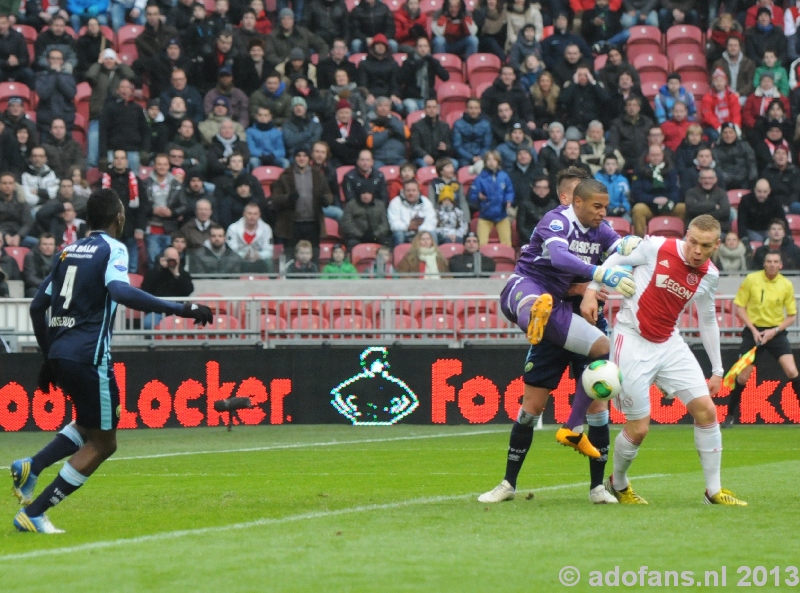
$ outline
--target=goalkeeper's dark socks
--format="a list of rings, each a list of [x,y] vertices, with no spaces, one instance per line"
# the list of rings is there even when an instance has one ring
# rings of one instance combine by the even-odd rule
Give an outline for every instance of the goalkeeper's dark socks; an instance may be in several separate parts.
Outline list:
[[[71,456],[83,446],[84,442],[81,436],[72,424],[70,424],[57,434],[53,440],[49,443],[35,455],[33,456],[31,466],[31,473],[36,476],[40,475],[43,470],[64,458]]]
[[[509,444],[505,477],[504,479],[510,483],[512,487],[516,488],[516,482],[527,453],[532,444],[534,427],[533,425],[525,425],[515,422],[512,428]]]
[[[603,484],[605,469],[608,458],[608,454],[610,441],[610,432],[608,422],[608,412],[602,412],[597,414],[591,414],[587,415],[587,421],[589,425],[588,434],[589,441],[596,447],[601,454],[600,458],[596,459],[589,459],[590,471],[590,488],[594,488]]]
[[[730,393],[728,401],[728,409],[727,416],[733,418],[737,418],[738,416],[742,393],[745,386],[736,382],[734,389]]]
[[[56,477],[37,497],[26,509],[26,514],[30,517],[38,517],[73,493],[85,483],[88,477],[77,472],[67,461]]]

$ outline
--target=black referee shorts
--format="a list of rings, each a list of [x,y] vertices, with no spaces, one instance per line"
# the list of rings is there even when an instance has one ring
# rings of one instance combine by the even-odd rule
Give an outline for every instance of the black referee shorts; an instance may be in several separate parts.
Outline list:
[[[788,340],[787,332],[783,330],[770,340],[764,345],[759,347],[756,352],[756,359],[762,351],[769,352],[776,360],[786,354],[793,354],[792,349]],[[742,343],[739,350],[739,356],[741,356],[753,348],[756,344],[752,332],[747,328],[742,329]],[[760,331],[772,328],[755,326]]]

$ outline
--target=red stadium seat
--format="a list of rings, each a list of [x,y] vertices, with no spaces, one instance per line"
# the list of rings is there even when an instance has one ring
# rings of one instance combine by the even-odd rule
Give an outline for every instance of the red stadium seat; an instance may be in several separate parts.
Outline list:
[[[367,55],[366,53],[353,53],[348,58],[351,63],[358,67],[361,61],[365,60]]]
[[[117,32],[116,39],[117,41],[116,46],[120,49],[127,45],[135,46],[136,39],[141,35],[144,30],[144,26],[129,24],[120,28]]]
[[[596,56],[594,60],[594,64],[593,65],[595,73],[599,71],[604,67],[607,62],[607,54],[601,54]]]
[[[442,118],[452,130],[454,126],[455,122],[459,119],[463,117],[463,111],[459,110],[454,110],[448,112],[446,116]]]
[[[549,26],[544,26],[543,29],[542,40],[543,40],[552,35],[553,35],[554,31],[554,26],[552,25],[547,25]]]
[[[283,171],[282,167],[272,166],[259,166],[252,170],[252,175],[258,179],[261,185],[265,195],[268,198],[271,194],[271,184],[279,178]]]
[[[446,117],[449,112],[459,110],[463,112],[466,108],[466,102],[472,95],[472,89],[465,84],[458,82],[449,82],[438,87],[437,92],[437,98],[440,104],[440,113],[442,118]]]
[[[319,315],[311,314],[302,314],[292,319],[289,325],[291,329],[322,330],[329,329],[329,321]],[[315,337],[313,334],[308,337]]]
[[[171,334],[170,331],[183,332],[193,329],[194,324],[192,320],[182,318],[174,316],[166,316],[161,319],[155,329],[160,330],[163,332],[156,335],[156,339],[186,339],[188,336],[183,333],[179,334]]]
[[[682,73],[682,78],[684,79],[683,84],[687,91],[693,94],[696,102],[698,102],[709,92],[710,88],[709,84],[704,80],[694,80],[695,77],[701,76],[700,73],[695,72],[686,73],[685,77]]]
[[[372,329],[373,325],[370,319],[357,315],[345,314],[334,318],[333,325],[333,329],[345,329],[349,330],[366,329]]]
[[[455,255],[459,255],[463,253],[464,248],[462,243],[447,243],[443,244],[439,244],[439,248],[443,255],[448,260]]]
[[[130,44],[120,48],[118,55],[119,59],[125,64],[131,67],[138,57],[138,51],[135,45],[130,45]]]
[[[88,145],[88,122],[81,114],[76,112],[73,125],[72,132],[73,139],[80,144],[83,149],[86,150]]]
[[[471,333],[470,330],[479,330],[496,329],[501,327],[496,314],[478,313],[468,315],[465,319],[460,329],[462,337],[467,338],[471,337],[474,339],[498,337],[496,334],[488,334],[484,332],[479,332]]]
[[[464,82],[464,70],[463,63],[460,57],[454,54],[444,53],[440,53],[438,54],[434,54],[434,56],[450,75],[449,82]],[[437,85],[442,84],[442,82],[437,77]]]
[[[667,74],[659,71],[647,71],[640,73],[640,83],[641,87],[648,86],[652,86],[652,88],[657,90],[665,84],[667,80]]]
[[[89,122],[89,112],[92,89],[88,82],[80,82],[76,88],[76,93],[74,101],[76,108],[76,112],[81,114]]]
[[[407,58],[407,54],[406,53],[398,52],[399,53],[394,53],[392,57],[398,65],[401,68],[403,64]]]
[[[660,87],[665,83],[660,83],[660,79],[656,80],[642,80],[641,87],[642,93],[646,98],[651,100],[657,96],[659,92]]]
[[[690,53],[682,53],[672,57],[672,61],[673,71],[680,73],[683,79],[685,73],[701,73],[705,74],[705,81],[708,78],[706,62],[704,54]]]
[[[128,273],[129,284],[135,288],[141,288],[143,280],[143,276],[139,274]]]
[[[329,242],[325,243],[323,239],[319,246],[319,263],[322,264],[328,263],[332,258],[332,250],[334,244]]]
[[[612,228],[618,234],[622,237],[632,234],[631,224],[624,218],[620,217],[606,217],[605,220]]]
[[[325,219],[325,229],[326,235],[325,239],[330,240],[337,241],[341,241],[341,237],[339,233],[339,223],[334,219],[327,217]]]
[[[224,300],[225,296],[220,293],[202,293],[193,296],[202,299],[207,299],[209,300],[199,301],[212,309],[216,315],[229,313],[227,301]]]
[[[400,9],[406,2],[403,0],[387,0],[383,3],[388,6],[393,13]]]
[[[463,293],[460,298],[450,303],[450,311],[460,320],[465,316],[472,313],[478,313],[491,314],[497,312],[497,301],[492,297],[483,293]]]
[[[644,72],[662,72],[665,76],[670,72],[668,60],[665,55],[649,53],[637,56],[633,63],[634,68],[641,74]]]
[[[790,232],[795,243],[800,235],[800,215],[788,214],[787,213],[786,218]]]
[[[287,313],[287,319],[291,319],[300,315],[312,314],[317,315],[321,315],[322,311],[322,306],[320,302],[313,299],[312,295],[304,294],[291,295],[291,299],[285,302],[283,306]]]
[[[421,325],[422,329],[433,330],[438,330],[447,333],[428,335],[428,337],[444,338],[451,337],[459,327],[457,320],[451,315],[447,314],[434,314],[423,317]]]
[[[400,330],[404,330],[419,329],[421,324],[412,316],[408,314],[402,313],[396,313],[393,318],[394,324],[394,329]]]
[[[440,10],[444,4],[444,0],[421,0],[420,5],[420,9],[423,14],[434,13]]]
[[[338,295],[342,297],[342,300],[336,300],[324,301],[322,305],[322,314],[327,320],[334,316],[349,315],[358,315],[370,317],[372,312],[372,307],[370,303],[365,303],[359,298],[354,298],[350,295]]]
[[[239,329],[239,322],[235,317],[225,314],[218,314],[213,317],[212,322],[203,327],[204,330],[218,331],[223,330],[235,330]],[[214,334],[208,335],[200,334],[200,337],[204,339],[215,340],[220,340],[237,338],[241,338],[241,335],[221,333],[223,334]]]
[[[17,24],[13,26],[14,30],[22,34],[25,40],[29,55],[30,62],[33,63],[35,59],[35,44],[38,34],[35,28],[31,26],[22,24]]]
[[[147,166],[140,166],[138,173],[138,176],[140,180],[145,181],[150,175],[152,173],[153,167]]]
[[[425,110],[416,110],[408,114],[405,121],[407,126],[411,127],[415,123],[425,117]]]
[[[30,251],[29,248],[23,247],[5,247],[5,251],[7,255],[8,255],[16,261],[19,267],[20,271],[22,271],[24,264],[24,259],[26,254]]]
[[[514,248],[498,243],[489,243],[489,244],[481,246],[480,251],[483,256],[489,257],[495,261],[497,272],[513,271],[516,263],[516,253]]]
[[[457,175],[457,180],[462,186],[464,194],[467,198],[472,184],[477,175],[469,172],[469,166],[459,168]]]
[[[477,98],[481,98],[482,94],[489,88],[493,85],[493,81],[484,81],[475,85],[471,85],[473,92],[473,96]]]
[[[360,243],[362,244],[355,245],[351,253],[351,262],[356,267],[359,272],[363,272],[370,267],[375,260],[377,255],[377,252],[381,245],[376,243]]]
[[[629,29],[630,35],[627,41],[627,53],[629,61],[634,61],[630,54],[630,50],[634,47],[644,46],[651,53],[662,53],[662,38],[661,31],[656,27],[644,25],[635,25]]]
[[[287,326],[286,320],[281,317],[274,314],[262,314],[260,318],[260,326],[262,338],[267,334],[272,332],[285,330]]]
[[[738,207],[743,197],[748,194],[751,193],[750,190],[742,189],[731,189],[727,191],[728,201],[732,207]]]
[[[416,178],[420,185],[420,190],[423,196],[428,196],[428,186],[432,180],[439,176],[435,166],[427,166],[418,169]]]
[[[685,233],[684,227],[684,223],[680,218],[672,216],[656,216],[649,221],[647,228],[647,234],[651,235],[676,238],[683,238]]]
[[[689,25],[676,25],[667,29],[666,38],[666,53],[668,57],[672,58],[681,54],[695,54],[704,56],[702,31],[697,27]]]
[[[0,110],[4,111],[7,107],[10,98],[15,96],[22,97],[24,109],[29,112],[35,107],[30,88],[25,84],[18,82],[2,82],[0,85]]]
[[[102,177],[102,173],[100,171],[97,167],[92,167],[87,170],[86,177],[87,183],[92,187],[99,183]]]
[[[396,165],[387,165],[379,168],[380,172],[383,173],[387,183],[394,180],[399,179],[400,175],[400,166]]]
[[[488,53],[477,53],[468,57],[466,63],[466,79],[472,88],[476,88],[480,84],[486,82],[493,83],[499,73],[502,64],[500,60],[496,55]]]
[[[393,252],[393,264],[396,268],[399,263],[410,249],[411,245],[410,243],[402,243],[394,247]]]

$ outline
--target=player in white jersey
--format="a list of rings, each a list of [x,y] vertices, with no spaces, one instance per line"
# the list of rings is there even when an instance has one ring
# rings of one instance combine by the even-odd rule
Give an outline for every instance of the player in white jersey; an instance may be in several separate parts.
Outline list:
[[[613,403],[626,415],[626,424],[614,442],[614,472],[606,481],[606,489],[623,504],[648,504],[631,487],[627,473],[648,431],[650,422],[650,387],[654,382],[671,397],[678,397],[686,406],[694,421],[694,438],[706,483],[704,503],[738,506],[747,505],[729,491],[721,488],[720,474],[722,441],[713,397],[720,389],[723,369],[715,310],[715,295],[719,279],[719,272],[709,259],[720,243],[720,225],[711,215],[701,215],[691,221],[684,241],[653,236],[646,239],[629,256],[611,255],[606,262],[606,266],[625,265],[634,266],[635,296],[624,301],[613,332],[611,358],[620,368],[623,378],[622,390]],[[712,375],[707,384],[699,364],[677,329],[677,322],[683,310],[692,303],[697,307],[701,338],[712,367]],[[580,311],[588,318],[597,317],[596,287],[594,282],[586,292]]]

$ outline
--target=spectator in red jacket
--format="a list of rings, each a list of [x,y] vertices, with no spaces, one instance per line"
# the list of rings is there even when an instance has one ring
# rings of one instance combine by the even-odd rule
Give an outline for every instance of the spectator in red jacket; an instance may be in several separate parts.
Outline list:
[[[685,103],[678,101],[673,105],[672,118],[665,121],[661,126],[663,132],[665,137],[665,145],[672,150],[675,151],[684,139],[688,129],[692,123],[688,117],[688,109]]]
[[[395,39],[401,46],[400,50],[408,53],[412,53],[417,39],[424,36],[427,37],[427,15],[421,12],[419,0],[409,0],[395,12],[393,16],[395,25]]]
[[[782,96],[775,86],[773,73],[768,71],[762,73],[759,85],[751,95],[746,100],[742,113],[742,127],[745,134],[750,137],[758,119],[768,111],[769,106],[773,99],[780,99],[784,106],[784,111],[789,114],[790,108],[788,99]]]
[[[749,8],[746,13],[745,24],[745,29],[756,26],[757,22],[757,17],[759,9],[763,7],[767,8],[771,14],[771,23],[776,27],[783,29],[784,25],[784,13],[783,9],[775,5],[773,0],[759,0]]]
[[[704,95],[700,103],[699,114],[700,123],[704,127],[704,131],[711,142],[716,141],[723,123],[733,123],[739,132],[741,128],[741,106],[739,100],[739,96],[728,87],[728,77],[722,69],[718,68],[712,73],[712,89]]]
[[[478,51],[477,27],[471,16],[467,11],[464,0],[447,0],[446,4],[435,16],[432,25],[434,53],[450,53],[458,55],[463,61],[470,56]]]

